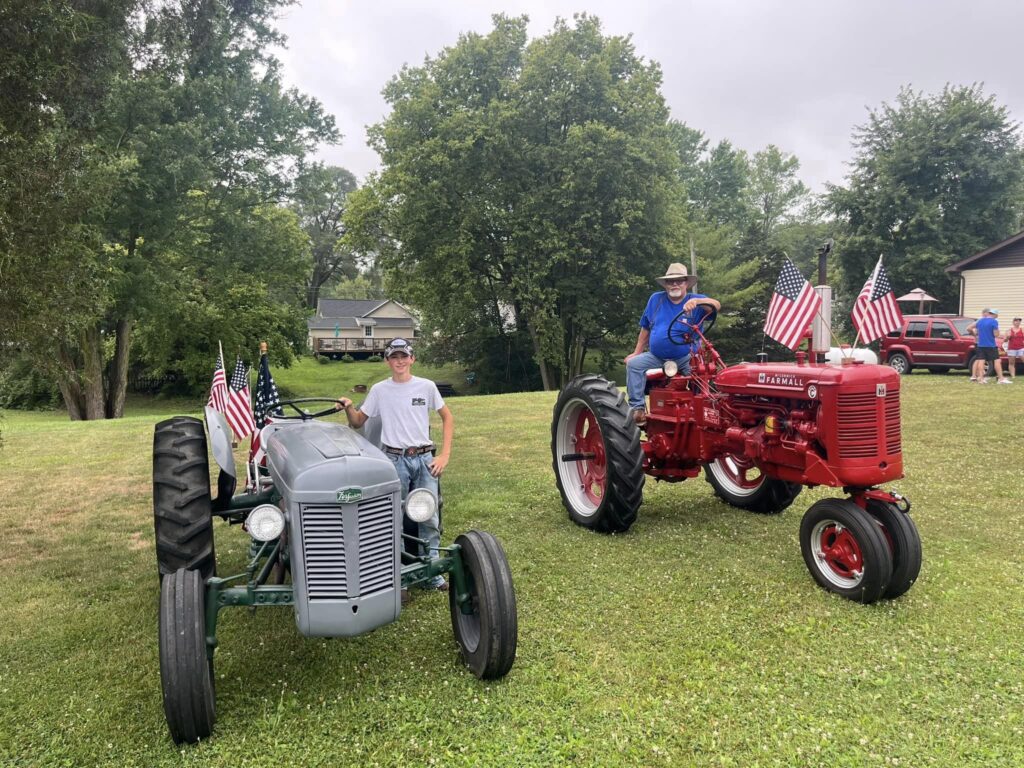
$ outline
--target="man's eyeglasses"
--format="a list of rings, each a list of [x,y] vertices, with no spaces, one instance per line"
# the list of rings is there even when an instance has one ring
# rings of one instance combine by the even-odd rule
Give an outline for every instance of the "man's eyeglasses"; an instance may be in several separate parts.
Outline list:
[[[673,285],[684,284],[687,282],[687,278],[672,278],[668,279],[665,279],[664,282],[667,285]]]

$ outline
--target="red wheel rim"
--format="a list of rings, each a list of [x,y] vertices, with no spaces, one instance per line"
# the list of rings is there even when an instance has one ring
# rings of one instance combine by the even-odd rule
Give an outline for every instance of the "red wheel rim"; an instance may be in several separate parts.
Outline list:
[[[602,502],[606,485],[606,461],[603,440],[596,420],[592,411],[583,407],[577,418],[573,434],[576,450],[581,453],[594,453],[593,458],[581,460],[577,464],[581,489],[585,497],[596,506]]]
[[[730,454],[717,462],[718,469],[724,474],[729,481],[741,489],[748,490],[755,490],[760,487],[764,480],[763,475],[750,458]]]
[[[857,580],[861,576],[864,566],[863,556],[856,538],[845,528],[839,524],[834,522],[823,527],[820,532],[819,541],[823,562],[838,576],[845,579]]]

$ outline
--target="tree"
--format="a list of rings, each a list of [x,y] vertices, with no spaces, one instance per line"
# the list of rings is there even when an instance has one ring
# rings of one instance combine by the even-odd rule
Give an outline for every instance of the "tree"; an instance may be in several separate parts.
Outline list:
[[[828,201],[845,226],[837,251],[843,262],[847,291],[856,293],[881,253],[896,291],[922,287],[940,300],[939,309],[956,308],[957,286],[944,272],[945,267],[1009,236],[1021,226],[1024,167],[1018,124],[1011,122],[1006,109],[984,94],[981,86],[947,86],[937,95],[926,95],[904,87],[895,102],[870,111],[868,121],[853,135],[856,154],[846,186],[829,186]]]
[[[808,198],[809,190],[796,176],[800,164],[795,155],[786,156],[774,145],[769,145],[766,149],[756,153],[750,168],[750,175],[746,195],[754,212],[755,225],[766,241],[772,237],[778,226],[792,216],[794,210]]]
[[[337,138],[332,121],[315,101],[281,85],[279,63],[266,51],[283,40],[271,27],[273,15],[287,0],[254,0],[226,3],[209,0],[176,0],[155,5],[83,1],[76,19],[83,29],[110,29],[100,40],[121,55],[96,56],[102,63],[88,92],[95,94],[87,118],[63,146],[70,155],[96,161],[80,164],[98,181],[87,197],[77,174],[70,171],[42,181],[39,194],[61,196],[63,183],[78,184],[68,206],[55,205],[52,229],[66,235],[51,246],[26,234],[27,224],[16,222],[16,259],[24,265],[40,259],[46,267],[24,282],[11,310],[17,342],[35,350],[39,363],[52,365],[71,418],[117,417],[122,414],[132,339],[136,328],[165,322],[168,307],[221,298],[196,290],[192,275],[212,272],[200,262],[211,255],[230,274],[232,232],[251,225],[287,190],[291,165],[319,141]],[[60,78],[38,80],[38,109],[55,125],[75,126],[76,100],[70,99],[68,108],[50,99],[50,90],[62,94]],[[266,286],[281,278],[270,269],[255,277],[261,289],[249,291],[249,299],[270,311],[281,302]],[[31,26],[20,41],[35,47],[48,32]],[[58,318],[37,308],[67,305]],[[208,279],[205,285],[237,286],[239,282]],[[59,20],[65,4],[45,4]],[[65,280],[41,281],[40,276],[59,277],[70,264]],[[118,22],[103,25],[109,15]],[[65,65],[49,63],[58,72]]]
[[[354,253],[341,244],[344,233],[343,219],[348,195],[358,187],[355,175],[343,168],[316,163],[303,170],[296,179],[292,206],[298,215],[303,229],[309,239],[312,259],[312,269],[306,281],[305,303],[308,309],[316,309],[321,289],[326,283],[339,277],[350,280],[357,276],[359,266]]]
[[[475,348],[484,335],[502,345],[525,333],[546,389],[580,372],[586,352],[610,334],[635,327],[636,317],[621,308],[643,306],[653,272],[686,251],[678,237],[681,194],[658,67],[638,57],[629,38],[603,37],[598,19],[580,14],[572,26],[559,20],[548,35],[527,44],[525,18],[494,17],[494,29],[487,35],[468,34],[421,67],[403,69],[387,86],[384,94],[393,108],[389,118],[370,130],[371,142],[381,156],[383,170],[350,199],[350,242],[361,251],[378,251],[394,292],[419,308],[458,353]]]

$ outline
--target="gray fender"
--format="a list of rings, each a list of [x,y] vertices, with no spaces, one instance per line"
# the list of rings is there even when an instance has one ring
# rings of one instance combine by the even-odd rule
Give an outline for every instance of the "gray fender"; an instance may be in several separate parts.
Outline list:
[[[210,438],[211,448],[216,462],[221,469],[230,476],[237,477],[234,457],[232,449],[232,433],[223,414],[208,405],[205,409],[206,424]]]
[[[381,420],[379,416],[374,416],[367,419],[359,430],[363,437],[375,446],[380,449],[382,445],[381,442]]]

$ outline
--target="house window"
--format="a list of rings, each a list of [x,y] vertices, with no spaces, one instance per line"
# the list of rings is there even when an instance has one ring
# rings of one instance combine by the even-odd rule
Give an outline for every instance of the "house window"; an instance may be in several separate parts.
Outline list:
[[[365,325],[364,328],[364,337],[369,338],[373,337],[373,325]]]

